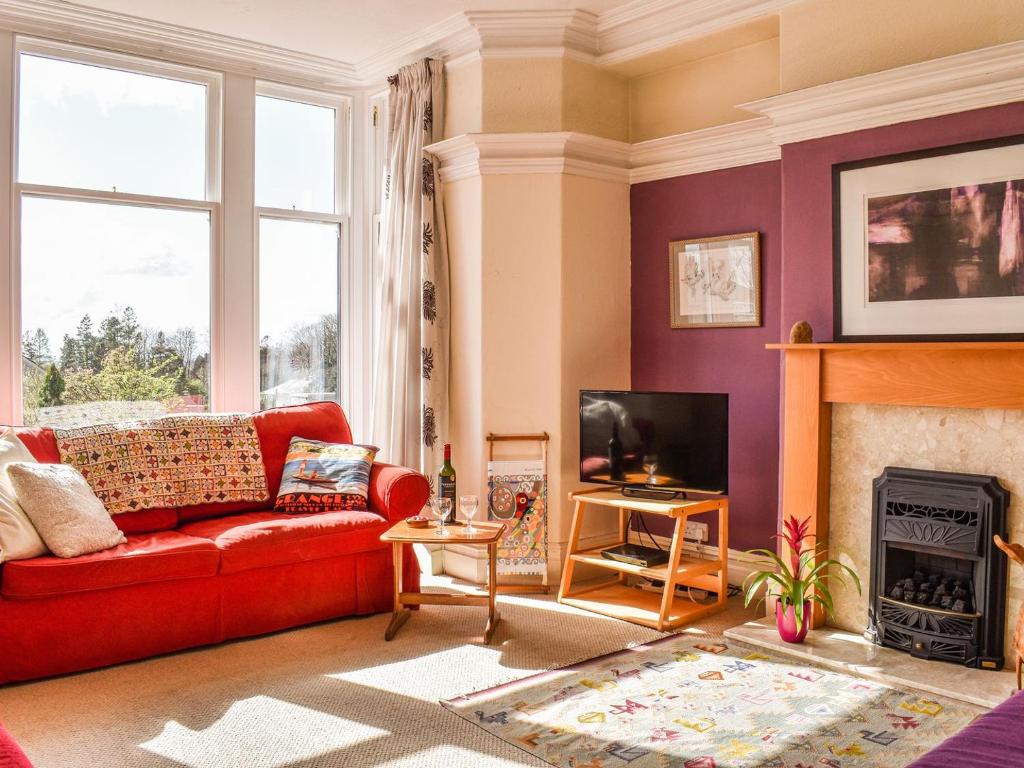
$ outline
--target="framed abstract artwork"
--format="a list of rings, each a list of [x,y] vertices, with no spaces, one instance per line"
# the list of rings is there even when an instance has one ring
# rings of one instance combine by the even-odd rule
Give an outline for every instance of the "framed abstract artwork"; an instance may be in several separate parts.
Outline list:
[[[1024,135],[833,166],[833,240],[835,337],[837,341],[1024,340]]]
[[[758,232],[670,242],[669,250],[671,303],[671,328],[753,327],[761,325],[760,266],[760,240]]]

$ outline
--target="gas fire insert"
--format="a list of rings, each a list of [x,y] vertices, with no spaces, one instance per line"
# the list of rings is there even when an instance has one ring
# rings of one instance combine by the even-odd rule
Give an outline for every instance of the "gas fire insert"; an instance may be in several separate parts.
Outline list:
[[[872,554],[868,634],[878,644],[904,650],[919,658],[943,660],[985,669],[1002,669],[1005,614],[1006,557],[993,543],[993,534],[1006,535],[1006,516],[1010,496],[995,477],[914,469],[887,467],[873,483]]]

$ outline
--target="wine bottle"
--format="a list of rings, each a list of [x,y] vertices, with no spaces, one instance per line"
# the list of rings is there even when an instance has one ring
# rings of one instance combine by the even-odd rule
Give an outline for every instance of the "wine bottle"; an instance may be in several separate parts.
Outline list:
[[[445,525],[454,523],[456,519],[455,507],[456,501],[456,472],[451,462],[451,444],[444,444],[443,453],[444,458],[443,463],[438,472],[438,497],[451,499],[451,507],[445,520]]]
[[[625,477],[623,462],[623,447],[619,435],[619,427],[617,421],[613,421],[612,427],[613,429],[612,436],[608,443],[609,469],[610,479],[614,481],[622,481]]]

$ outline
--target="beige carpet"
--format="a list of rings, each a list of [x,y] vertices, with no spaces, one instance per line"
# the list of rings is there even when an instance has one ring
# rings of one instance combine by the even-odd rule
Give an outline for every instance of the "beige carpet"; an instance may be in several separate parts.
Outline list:
[[[384,615],[340,621],[47,681],[0,688],[0,717],[40,768],[79,768],[95,766],[222,768],[346,767],[429,768],[544,766],[541,762],[440,707],[438,701],[661,637],[661,633],[558,605],[549,597],[506,595],[499,598],[503,621],[491,646],[479,644],[484,611],[474,608],[429,606],[414,614],[390,644],[381,639],[389,617]],[[733,597],[728,610],[685,630],[713,636],[755,615]]]

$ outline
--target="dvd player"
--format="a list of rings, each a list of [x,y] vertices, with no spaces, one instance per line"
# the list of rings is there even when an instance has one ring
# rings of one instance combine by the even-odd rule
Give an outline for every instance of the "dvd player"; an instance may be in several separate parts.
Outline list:
[[[623,544],[618,546],[603,550],[601,553],[604,558],[641,567],[648,568],[666,563],[669,558],[668,552],[659,549],[632,544]]]

